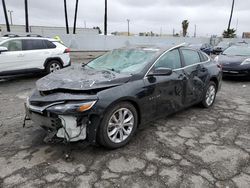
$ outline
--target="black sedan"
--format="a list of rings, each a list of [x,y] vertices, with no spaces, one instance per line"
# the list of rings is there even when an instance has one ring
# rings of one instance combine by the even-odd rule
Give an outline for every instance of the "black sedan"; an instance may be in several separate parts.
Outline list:
[[[204,44],[200,43],[202,44],[190,44],[189,47],[199,50],[203,51],[204,52],[209,55],[213,53],[213,46],[207,43],[202,43]]]
[[[250,75],[250,46],[235,45],[228,48],[220,55],[215,57],[215,61],[221,64],[223,72],[223,76],[244,76],[249,77]]]
[[[114,50],[90,62],[83,67],[72,67],[51,74],[41,79],[37,83],[37,87],[33,94],[27,99],[26,106],[27,117],[51,133],[50,135],[61,138],[68,142],[74,141],[85,140],[93,144],[98,143],[108,148],[117,148],[127,144],[140,126],[157,118],[165,116],[195,104],[200,103],[207,108],[212,106],[215,100],[216,94],[221,84],[221,78],[222,76],[220,66],[210,59],[207,55],[200,51],[194,50],[180,45],[168,48],[148,47],[143,47],[125,48]]]

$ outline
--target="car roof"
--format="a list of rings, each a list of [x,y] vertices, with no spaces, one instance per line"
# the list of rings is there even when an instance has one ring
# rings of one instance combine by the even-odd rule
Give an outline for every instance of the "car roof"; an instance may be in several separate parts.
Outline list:
[[[130,49],[150,51],[164,51],[180,47],[184,47],[188,46],[184,43],[180,44],[177,44],[179,45],[173,44],[163,44],[147,45],[149,44],[143,45],[133,45],[125,47],[119,48],[122,49]]]
[[[28,39],[43,40],[56,41],[55,39],[43,37],[27,37],[23,36],[25,37],[19,36],[21,37],[2,37],[0,38],[0,42],[1,42],[8,39],[22,39],[23,40]]]

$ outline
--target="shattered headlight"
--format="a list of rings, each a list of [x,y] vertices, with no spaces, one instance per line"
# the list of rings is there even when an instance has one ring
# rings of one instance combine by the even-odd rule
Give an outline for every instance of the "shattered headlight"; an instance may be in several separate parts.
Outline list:
[[[69,102],[62,104],[55,105],[48,108],[47,110],[49,111],[60,113],[71,113],[80,112],[84,112],[91,109],[94,105],[97,102],[95,101],[80,102],[78,101],[79,102],[73,101],[75,102]]]

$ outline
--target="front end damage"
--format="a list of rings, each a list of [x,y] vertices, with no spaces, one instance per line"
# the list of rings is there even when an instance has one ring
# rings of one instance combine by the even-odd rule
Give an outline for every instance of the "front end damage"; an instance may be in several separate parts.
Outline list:
[[[45,141],[50,141],[55,138],[59,139],[66,142],[74,142],[84,140],[86,140],[87,136],[88,126],[91,124],[90,117],[93,111],[93,107],[97,101],[97,98],[93,95],[83,95],[73,94],[57,93],[45,96],[43,96],[36,90],[27,100],[25,104],[26,110],[26,116],[30,119],[36,124],[40,126],[45,129],[48,133],[48,135],[45,139]]]

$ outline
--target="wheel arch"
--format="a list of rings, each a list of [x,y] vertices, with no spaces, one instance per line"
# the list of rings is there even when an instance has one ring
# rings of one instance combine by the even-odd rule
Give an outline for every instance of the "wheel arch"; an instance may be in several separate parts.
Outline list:
[[[63,62],[61,58],[59,57],[49,57],[51,58],[47,58],[44,63],[44,67],[46,70],[46,66],[48,65],[48,63],[54,60],[58,61],[61,65],[63,68]]]
[[[141,119],[141,110],[140,110],[138,102],[134,99],[129,97],[130,98],[124,97],[126,98],[121,98],[116,100],[109,104],[103,112],[101,116],[99,115],[101,114],[91,114],[89,117],[89,119],[92,123],[92,127],[91,125],[87,126],[88,134],[88,140],[92,145],[96,145],[98,142],[98,132],[105,113],[113,107],[118,104],[123,102],[127,102],[134,106],[137,112],[138,118],[138,127],[140,127]]]
[[[215,77],[211,77],[210,80],[211,81],[215,83],[216,85],[216,90],[218,91],[219,86],[219,82],[217,78],[214,76]]]
[[[105,113],[111,108],[116,105],[123,102],[127,102],[133,105],[135,108],[137,112],[138,118],[138,126],[140,125],[141,121],[141,110],[140,110],[138,102],[132,97],[123,97],[125,98],[121,98],[114,101],[110,104],[108,106],[104,112]]]

